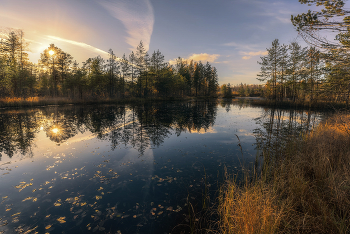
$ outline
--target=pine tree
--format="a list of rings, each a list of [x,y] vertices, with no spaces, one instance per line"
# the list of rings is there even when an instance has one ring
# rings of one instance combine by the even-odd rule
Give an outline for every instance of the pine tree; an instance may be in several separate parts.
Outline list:
[[[280,46],[279,41],[280,40],[276,39],[272,42],[272,47],[268,49],[267,48],[268,54],[269,55],[261,57],[261,62],[257,61],[259,62],[257,63],[261,65],[261,71],[258,75],[259,78],[256,78],[260,81],[263,81],[271,83],[273,92],[273,94],[272,98],[277,101],[277,82],[279,70],[280,66],[279,67],[280,59]]]
[[[123,54],[123,56],[120,62],[121,64],[121,68],[120,66],[122,77],[122,97],[125,97],[125,80],[126,78],[129,74],[130,67],[129,62],[125,54]]]
[[[133,51],[132,51],[130,55],[129,56],[130,67],[131,71],[130,69],[131,81],[131,92],[133,96],[135,91],[134,88],[134,79],[136,76],[137,72],[136,61],[136,57]]]
[[[138,71],[138,76],[139,92],[139,96],[142,97],[142,81],[143,73],[145,72],[146,68],[145,59],[146,51],[145,49],[142,41],[140,41],[140,42],[136,49],[135,55],[136,59],[136,63]]]
[[[109,54],[109,58],[107,61],[108,65],[109,81],[108,90],[109,88],[109,97],[114,97],[114,95],[116,91],[116,76],[118,75],[119,69],[119,64],[117,60],[117,58],[112,49],[111,48],[108,52]]]
[[[301,77],[303,66],[303,62],[305,55],[306,48],[302,48],[297,42],[292,42],[289,46],[290,53],[289,62],[290,65],[288,73],[289,75],[288,83],[291,85],[292,95],[292,100],[295,102],[298,97],[298,85],[301,79]]]

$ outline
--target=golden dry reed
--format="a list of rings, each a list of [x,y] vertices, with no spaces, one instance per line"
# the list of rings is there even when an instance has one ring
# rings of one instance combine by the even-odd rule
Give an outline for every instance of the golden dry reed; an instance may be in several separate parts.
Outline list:
[[[264,184],[260,183],[252,184],[247,182],[243,188],[238,187],[234,182],[229,182],[225,188],[221,192],[220,198],[222,198],[219,207],[221,218],[220,226],[222,233],[236,233],[240,234],[247,233],[264,233],[268,234],[272,233],[276,233],[280,225],[280,223],[284,214],[284,207],[277,206],[276,195],[274,194],[272,189],[268,189]]]
[[[228,182],[226,186],[222,188],[219,201],[220,225],[222,233],[350,233],[350,116],[338,114],[328,119],[326,123],[321,123],[316,129],[301,139],[290,141],[284,153],[283,158],[273,159],[278,163],[271,167],[267,166],[259,179],[247,179],[244,185],[239,187],[233,182]]]
[[[38,97],[29,97],[25,98],[21,97],[8,97],[4,98],[0,98],[0,107],[27,107],[34,106],[47,105],[68,104],[72,102],[73,101],[67,98],[63,98],[57,97],[58,98]]]

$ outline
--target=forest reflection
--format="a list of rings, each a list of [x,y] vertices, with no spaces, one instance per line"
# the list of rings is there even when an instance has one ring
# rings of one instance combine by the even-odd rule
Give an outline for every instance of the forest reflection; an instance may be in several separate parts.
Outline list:
[[[217,104],[214,102],[202,102],[168,103],[147,103],[139,105],[117,105],[49,107],[26,110],[20,110],[4,111],[0,113],[0,156],[5,155],[11,158],[15,154],[19,153],[26,156],[32,156],[32,149],[34,141],[40,131],[44,131],[47,138],[59,145],[79,134],[89,132],[93,134],[97,139],[110,141],[112,151],[120,145],[131,146],[137,149],[141,156],[148,147],[159,147],[170,135],[175,134],[178,136],[183,132],[193,132],[206,131],[214,124],[217,113]]]
[[[254,130],[254,134],[256,138],[257,146],[262,152],[263,150],[266,157],[267,155],[272,157],[277,158],[281,157],[284,152],[284,148],[287,142],[296,137],[300,137],[304,134],[312,130],[321,120],[321,114],[313,111],[298,110],[292,109],[287,110],[283,109],[265,108],[262,116],[256,119],[257,123],[261,127]]]

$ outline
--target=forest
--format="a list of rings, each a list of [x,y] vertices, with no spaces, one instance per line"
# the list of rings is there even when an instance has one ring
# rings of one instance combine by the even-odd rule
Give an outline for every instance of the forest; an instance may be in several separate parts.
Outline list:
[[[275,39],[272,43],[271,47],[267,48],[268,54],[262,57],[258,63],[262,67],[257,79],[266,83],[264,90],[264,96],[277,101],[289,100],[293,102],[304,102],[313,103],[320,101],[342,102],[348,104],[350,95],[350,83],[349,68],[350,58],[348,49],[349,47],[350,29],[349,25],[350,19],[349,12],[345,10],[343,1],[314,1],[298,0],[302,3],[315,4],[326,8],[319,12],[310,12],[291,17],[292,22],[300,36],[308,43],[309,47],[303,47],[295,41],[288,45],[280,44],[279,40]],[[328,40],[326,35],[330,36],[336,34],[334,40]]]
[[[127,56],[117,57],[111,48],[108,52],[108,59],[104,59],[100,56],[89,58],[80,66],[69,53],[64,51],[53,44],[43,51],[37,64],[30,62],[28,54],[29,45],[26,41],[22,30],[9,29],[1,34],[0,45],[0,98],[13,97],[64,97],[72,99],[95,99],[118,98],[137,97],[142,98],[200,96],[217,96],[218,80],[217,69],[208,62],[204,64],[200,61],[188,61],[179,57],[173,65],[166,62],[162,53],[158,50],[150,54],[146,51],[141,40],[136,50]]]

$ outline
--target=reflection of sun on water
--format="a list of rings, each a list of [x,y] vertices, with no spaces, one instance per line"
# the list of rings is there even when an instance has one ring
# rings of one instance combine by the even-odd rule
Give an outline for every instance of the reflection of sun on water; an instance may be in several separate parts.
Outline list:
[[[70,136],[66,135],[66,130],[60,125],[56,125],[56,124],[47,129],[47,135],[50,139],[51,140],[57,143],[60,143],[69,137]]]
[[[51,129],[52,133],[56,134],[59,133],[60,130],[56,127],[57,128],[53,128],[52,131]]]

